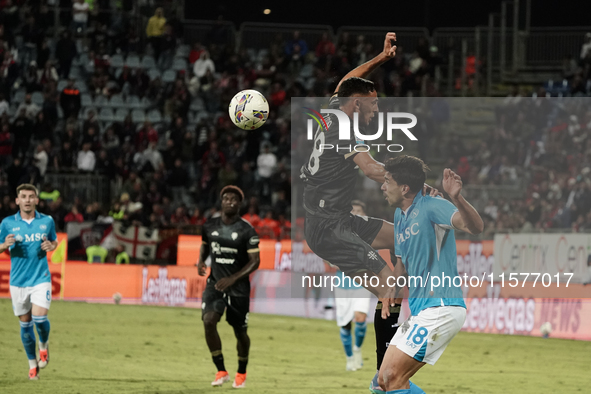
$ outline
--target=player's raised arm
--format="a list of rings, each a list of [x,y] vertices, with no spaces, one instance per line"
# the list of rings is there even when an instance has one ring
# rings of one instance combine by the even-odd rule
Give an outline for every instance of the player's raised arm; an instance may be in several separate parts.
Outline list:
[[[378,67],[395,56],[396,46],[392,45],[392,41],[396,41],[396,33],[388,32],[385,37],[383,51],[377,55],[377,56],[347,73],[341,80],[334,93],[337,93],[342,82],[348,78],[355,77],[365,78]]]
[[[384,176],[386,172],[384,168],[384,164],[375,160],[369,153],[365,152],[359,152],[354,156],[353,161],[357,164],[364,174],[364,175],[380,184],[384,182]]]
[[[443,174],[443,188],[449,195],[452,202],[457,208],[459,213],[452,216],[452,225],[456,228],[474,235],[480,234],[484,228],[484,224],[482,219],[474,207],[461,195],[462,185],[461,177],[447,167]]]

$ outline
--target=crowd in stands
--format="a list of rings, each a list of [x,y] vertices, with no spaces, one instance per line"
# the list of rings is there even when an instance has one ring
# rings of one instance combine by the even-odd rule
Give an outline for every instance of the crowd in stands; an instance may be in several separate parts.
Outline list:
[[[362,36],[342,34],[334,41],[326,34],[317,42],[306,42],[296,30],[289,38],[279,35],[263,50],[230,46],[230,32],[224,23],[215,24],[201,42],[186,42],[181,22],[165,8],[148,9],[144,23],[133,18],[130,1],[112,2],[75,0],[70,15],[62,13],[61,24],[54,36],[53,17],[45,1],[8,0],[0,4],[0,187],[2,194],[0,217],[15,211],[14,190],[22,181],[37,184],[48,194],[38,209],[53,216],[60,231],[68,221],[85,221],[108,217],[150,227],[202,225],[204,221],[219,214],[218,193],[227,184],[237,184],[246,194],[243,213],[264,238],[289,238],[291,206],[291,142],[289,118],[291,97],[325,97],[331,94],[342,76],[381,51]],[[564,154],[534,128],[533,136],[504,124],[481,147],[482,154],[467,156],[460,143],[451,144],[463,175],[470,183],[515,182],[524,170],[538,175],[544,171],[534,169]],[[387,96],[406,96],[409,92],[440,96],[432,82],[436,67],[445,62],[445,53],[421,38],[411,53],[399,45],[396,58],[371,75],[379,91]],[[108,207],[97,201],[84,201],[80,195],[61,195],[48,180],[51,173],[103,174],[115,183],[118,194]],[[249,132],[237,129],[227,115],[227,104],[237,91],[248,88],[258,88],[270,101],[270,117],[263,128]],[[525,213],[538,194],[541,205],[558,184],[562,193],[557,202],[569,197],[571,189],[585,196],[588,191],[583,165],[586,152],[571,152],[563,158],[572,177],[565,180],[554,168],[555,175],[533,180],[540,190],[528,189],[529,199],[523,202]],[[568,199],[572,217],[561,224],[590,223],[578,217],[589,209],[574,198]],[[513,214],[505,219],[506,206],[497,201],[496,226],[515,228]],[[573,143],[577,137],[568,132],[555,134],[567,149],[579,149],[587,143]],[[553,219],[544,205],[533,227]],[[580,115],[581,130],[587,131],[588,114]],[[519,141],[512,155],[506,151],[509,141]],[[581,63],[587,77],[590,65]]]

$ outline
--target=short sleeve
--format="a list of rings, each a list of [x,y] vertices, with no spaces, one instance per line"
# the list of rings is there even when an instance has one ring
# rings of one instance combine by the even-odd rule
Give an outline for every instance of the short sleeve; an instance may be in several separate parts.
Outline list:
[[[0,224],[0,243],[4,243],[5,240],[7,235],[8,235],[8,231],[6,230],[4,221],[3,220]]]
[[[260,242],[259,237],[256,231],[253,227],[249,227],[249,228],[246,232],[246,238],[247,246],[246,248],[248,253],[252,253],[260,251],[259,250],[259,244]]]
[[[57,240],[57,236],[55,227],[55,223],[53,219],[53,218],[50,217],[50,222],[48,234],[47,239],[50,241],[55,241]]]
[[[395,230],[394,240],[395,252],[395,256],[398,257],[402,257],[402,253],[400,247],[399,239],[396,233],[396,224],[400,219],[400,210],[398,209],[397,208],[394,216]],[[396,262],[392,262],[393,265]]]
[[[428,213],[430,221],[435,224],[439,225],[446,229],[454,229],[452,222],[452,217],[459,210],[451,202],[440,197],[430,197],[428,204]]]

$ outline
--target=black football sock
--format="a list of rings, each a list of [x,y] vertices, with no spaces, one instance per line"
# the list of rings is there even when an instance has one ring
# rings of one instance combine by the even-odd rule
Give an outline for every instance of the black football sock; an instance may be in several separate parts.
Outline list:
[[[238,357],[238,370],[237,372],[241,374],[245,374],[246,373],[246,369],[248,362],[248,357]]]
[[[374,318],[374,325],[376,340],[377,370],[379,371],[388,346],[398,328],[398,324],[397,326],[400,310],[400,304],[396,304],[394,307],[390,306],[390,315],[386,320],[381,318],[382,302],[377,302]]]
[[[212,358],[212,359],[218,370],[219,371],[226,371],[224,363],[224,360],[223,355],[221,349],[217,351],[211,352]]]

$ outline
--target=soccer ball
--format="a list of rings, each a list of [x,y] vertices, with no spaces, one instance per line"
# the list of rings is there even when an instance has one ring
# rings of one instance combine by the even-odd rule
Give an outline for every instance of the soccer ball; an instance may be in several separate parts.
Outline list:
[[[113,294],[113,299],[115,303],[116,304],[120,304],[120,303],[122,299],[122,295],[118,292],[117,292]]]
[[[548,338],[552,331],[552,326],[550,322],[546,322],[541,325],[540,330],[541,333],[544,338]]]
[[[235,95],[232,99],[229,105],[229,115],[233,123],[238,127],[245,130],[254,130],[262,126],[267,120],[269,112],[269,104],[265,97],[259,92],[255,90],[243,90]]]

